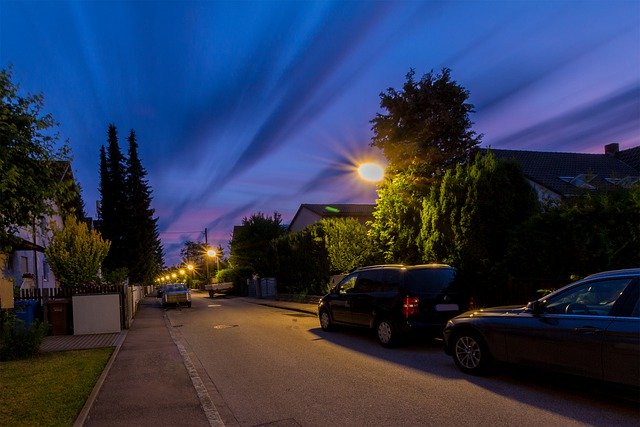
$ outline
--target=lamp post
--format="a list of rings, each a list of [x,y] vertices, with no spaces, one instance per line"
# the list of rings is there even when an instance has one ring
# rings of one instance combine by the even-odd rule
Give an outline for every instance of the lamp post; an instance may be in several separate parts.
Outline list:
[[[216,259],[217,266],[216,269],[216,275],[219,270],[219,262],[216,251],[212,249],[209,249],[207,252],[208,257],[211,258],[215,257]],[[207,276],[208,274],[208,261],[207,263]]]
[[[191,273],[191,278],[193,282],[193,274],[194,268],[193,264],[189,264],[191,263],[187,264],[187,268]]]

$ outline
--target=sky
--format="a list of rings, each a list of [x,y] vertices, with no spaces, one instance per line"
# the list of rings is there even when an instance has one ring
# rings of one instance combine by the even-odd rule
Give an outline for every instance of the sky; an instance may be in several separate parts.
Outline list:
[[[280,213],[286,225],[302,203],[376,203],[376,186],[357,179],[354,166],[365,160],[385,161],[381,153],[371,148],[371,121],[380,110],[380,93],[390,88],[400,89],[410,68],[419,76],[449,67],[453,79],[468,90],[475,109],[471,119],[484,147],[544,151],[602,153],[604,145],[616,141],[622,149],[640,145],[640,0],[618,1],[254,1],[0,1],[0,68],[13,67],[13,80],[24,93],[42,93],[46,111],[59,123],[60,142],[67,141],[72,149],[74,175],[81,185],[87,214],[95,218],[99,179],[99,148],[106,143],[109,123],[118,128],[120,146],[126,155],[128,131],[135,128],[141,160],[147,171],[167,265],[179,263],[179,251],[186,240],[203,241],[206,228],[209,244],[227,247],[234,226],[255,213]]]

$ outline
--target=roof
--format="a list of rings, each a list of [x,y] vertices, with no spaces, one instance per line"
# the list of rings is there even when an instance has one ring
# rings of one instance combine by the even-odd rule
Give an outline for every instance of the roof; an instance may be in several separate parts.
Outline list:
[[[362,222],[373,219],[373,211],[376,205],[370,204],[301,204],[289,225],[289,231],[295,231],[321,219],[328,218],[355,218]],[[311,212],[316,219],[310,223],[305,212]],[[304,224],[297,224],[302,221]]]
[[[375,205],[367,204],[302,204],[298,211],[305,208],[322,217],[343,217],[366,216],[372,215]]]
[[[563,197],[616,188],[618,180],[626,178],[633,180],[638,178],[640,172],[620,159],[616,155],[527,151],[494,149],[490,149],[497,159],[512,160],[520,165],[525,176],[532,181]],[[631,152],[629,157],[633,157],[633,149],[625,150]]]
[[[633,168],[640,173],[640,146],[635,147],[615,153],[615,157]]]

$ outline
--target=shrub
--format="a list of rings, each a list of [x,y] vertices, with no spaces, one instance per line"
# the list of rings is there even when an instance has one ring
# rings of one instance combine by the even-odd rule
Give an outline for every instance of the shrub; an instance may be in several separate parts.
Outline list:
[[[22,320],[16,318],[12,311],[3,310],[0,316],[0,360],[3,361],[21,359],[32,357],[38,354],[44,337],[48,329],[47,325],[36,320],[30,325],[25,324]]]
[[[219,283],[226,282],[232,282],[234,285],[233,293],[242,295],[246,293],[246,280],[252,277],[253,273],[253,269],[250,267],[238,267],[234,268],[219,270],[216,276]]]

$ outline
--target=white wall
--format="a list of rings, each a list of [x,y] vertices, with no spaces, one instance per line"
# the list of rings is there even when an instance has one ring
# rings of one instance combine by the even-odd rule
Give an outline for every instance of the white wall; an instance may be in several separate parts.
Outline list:
[[[106,294],[104,295],[78,295],[72,297],[73,313],[74,335],[109,333],[121,332],[120,303],[120,296],[117,294]]]

